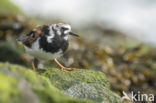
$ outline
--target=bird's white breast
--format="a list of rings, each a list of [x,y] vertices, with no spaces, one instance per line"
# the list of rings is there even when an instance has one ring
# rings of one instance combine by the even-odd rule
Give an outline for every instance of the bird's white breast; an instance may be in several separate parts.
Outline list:
[[[51,60],[59,57],[62,56],[62,50],[57,51],[59,52],[53,53],[47,52],[40,48],[39,47],[39,39],[41,38],[39,38],[33,43],[31,48],[29,48],[25,46],[24,46],[27,53],[36,58],[40,60]]]

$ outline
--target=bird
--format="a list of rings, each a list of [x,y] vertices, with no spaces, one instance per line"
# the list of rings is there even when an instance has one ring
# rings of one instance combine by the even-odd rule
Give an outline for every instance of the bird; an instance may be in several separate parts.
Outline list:
[[[63,23],[58,23],[49,25],[44,25],[38,26],[36,27],[26,34],[21,36],[16,39],[18,42],[22,42],[22,43],[24,46],[26,53],[30,55],[31,57],[31,61],[32,68],[36,73],[36,68],[34,64],[34,60],[35,58],[43,62],[47,61],[52,60],[58,65],[60,69],[70,71],[72,70],[72,68],[68,68],[63,66],[57,59],[63,55],[67,49],[69,45],[69,35],[72,35],[76,37],[79,37],[79,35],[73,32],[72,33],[71,27],[69,24]]]

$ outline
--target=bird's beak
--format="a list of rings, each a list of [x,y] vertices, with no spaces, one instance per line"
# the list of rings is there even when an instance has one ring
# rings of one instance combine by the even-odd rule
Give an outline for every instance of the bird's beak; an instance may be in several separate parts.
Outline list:
[[[15,40],[19,41],[17,42],[22,42],[26,40],[28,37],[29,36],[21,36]]]
[[[69,32],[69,35],[72,35],[78,37],[80,36],[72,32]]]

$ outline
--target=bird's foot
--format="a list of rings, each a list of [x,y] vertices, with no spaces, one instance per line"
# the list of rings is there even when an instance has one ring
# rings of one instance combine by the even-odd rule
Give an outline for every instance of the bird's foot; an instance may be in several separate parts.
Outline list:
[[[60,67],[61,70],[65,70],[70,71],[72,70],[72,68],[62,67]]]
[[[61,70],[65,70],[70,71],[73,69],[71,68],[67,68],[65,67],[56,60],[58,59],[54,59],[55,63],[58,65]]]
[[[33,59],[32,62],[32,68],[34,72],[36,72],[36,68],[35,67]]]

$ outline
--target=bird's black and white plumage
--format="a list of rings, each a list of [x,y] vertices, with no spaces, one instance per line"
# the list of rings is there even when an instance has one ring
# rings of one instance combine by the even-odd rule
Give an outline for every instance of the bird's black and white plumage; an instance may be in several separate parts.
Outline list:
[[[36,58],[42,61],[45,60],[51,60],[55,58],[57,58],[63,55],[63,54],[67,49],[69,44],[68,41],[68,36],[70,35],[79,36],[71,31],[71,26],[67,24],[62,23],[58,23],[58,24],[47,25],[39,26],[34,29],[27,34],[18,38],[17,40],[22,42],[23,43],[27,53]]]

